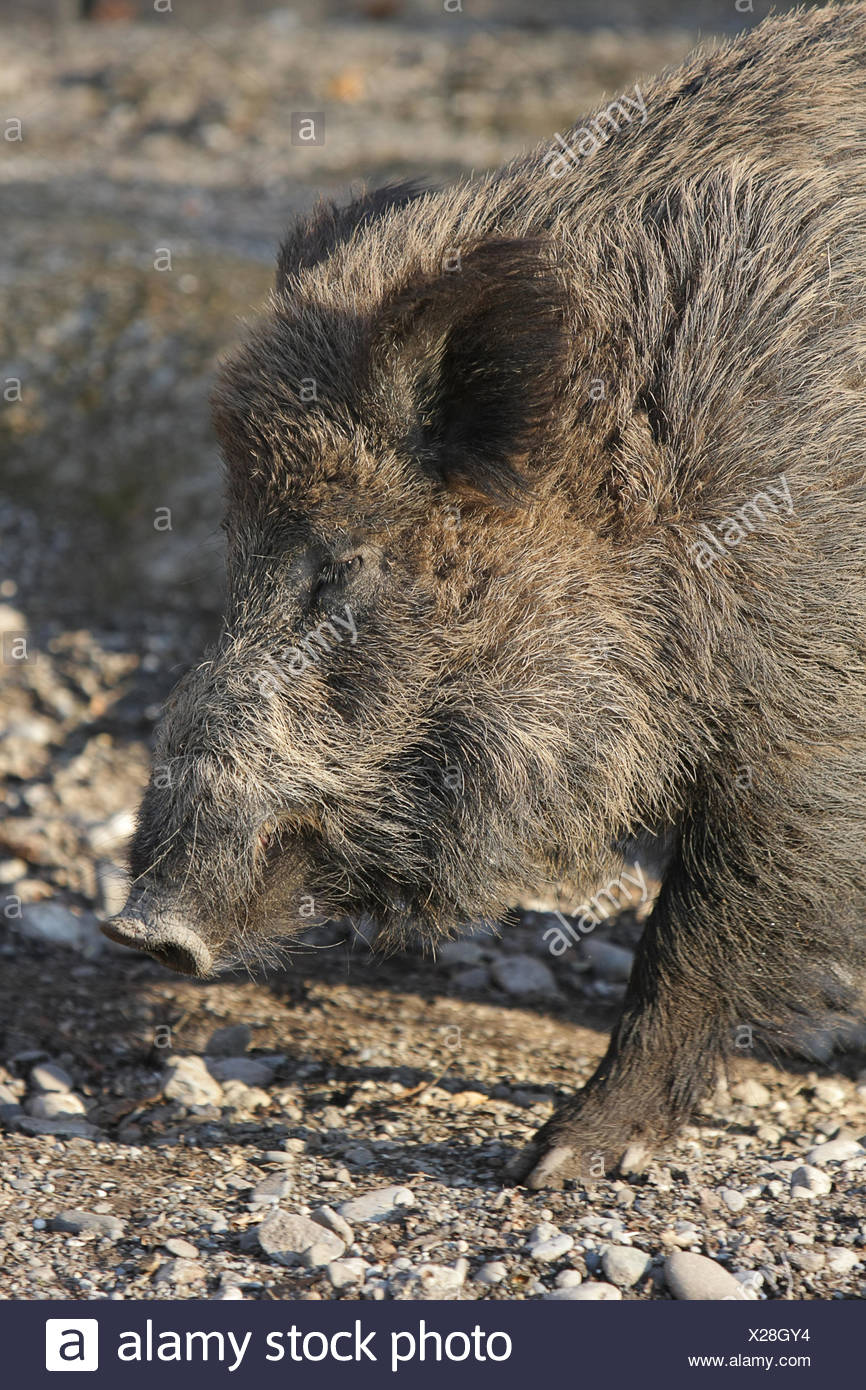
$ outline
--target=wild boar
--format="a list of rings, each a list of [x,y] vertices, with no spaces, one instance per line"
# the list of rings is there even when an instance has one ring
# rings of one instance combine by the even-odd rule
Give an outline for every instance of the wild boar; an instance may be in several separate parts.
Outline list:
[[[411,928],[438,940],[567,878],[591,889],[615,870],[626,837],[666,833],[675,845],[661,893],[644,931],[618,1024],[595,1076],[543,1129],[523,1165],[535,1188],[611,1169],[677,1132],[743,1033],[785,1046],[801,1019],[861,1008],[866,898],[866,7],[859,4],[780,17],[658,79],[500,170],[441,192],[406,184],[314,210],[287,237],[269,310],[221,371],[214,393],[215,421],[227,465],[228,600],[221,640],[179,683],[165,710],[131,855],[131,901],[107,933],[199,976],[239,960],[266,959],[304,927],[303,901],[325,917],[371,913],[391,941]]]

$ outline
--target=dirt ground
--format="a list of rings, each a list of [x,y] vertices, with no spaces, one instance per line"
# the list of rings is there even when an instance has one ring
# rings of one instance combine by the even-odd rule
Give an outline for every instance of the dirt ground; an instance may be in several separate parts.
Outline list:
[[[213,631],[220,605],[219,472],[206,406],[214,359],[268,289],[275,246],[289,217],[321,193],[412,173],[443,181],[491,166],[576,119],[583,108],[684,55],[699,35],[757,22],[767,7],[535,5],[531,27],[512,7],[488,5],[465,20],[417,5],[283,9],[200,24],[97,24],[51,29],[1,16],[4,47],[0,94],[4,235],[0,248],[0,705],[5,813],[0,824],[0,1296],[7,1298],[693,1298],[702,1278],[719,1298],[862,1298],[866,1290],[866,1053],[833,1054],[829,1035],[809,1035],[810,1058],[775,1062],[747,1053],[681,1138],[632,1181],[599,1180],[592,1189],[533,1195],[504,1181],[504,1166],[561,1098],[590,1075],[614,1018],[641,922],[629,911],[559,959],[546,950],[547,913],[525,910],[501,933],[452,944],[434,961],[409,952],[383,961],[371,951],[366,923],[315,930],[286,969],[263,978],[189,982],[104,941],[95,922],[123,901],[124,856],[161,700]],[[291,144],[291,112],[325,111],[326,144],[301,150]],[[674,1252],[707,1256],[683,1290]]]

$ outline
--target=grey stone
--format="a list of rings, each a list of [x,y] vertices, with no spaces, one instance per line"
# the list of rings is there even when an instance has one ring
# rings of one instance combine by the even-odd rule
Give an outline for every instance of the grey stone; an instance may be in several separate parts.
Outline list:
[[[312,1212],[312,1219],[335,1234],[349,1246],[354,1243],[354,1232],[344,1217],[327,1205],[322,1205]]]
[[[50,900],[26,904],[15,924],[18,931],[29,939],[72,948],[87,956],[99,954],[104,938],[98,933],[95,914],[76,914],[63,904]]]
[[[449,966],[469,966],[479,964],[483,959],[485,952],[483,947],[477,942],[470,940],[457,940],[444,943],[438,950],[438,959],[440,963]]]
[[[622,1246],[609,1246],[602,1255],[602,1268],[608,1280],[619,1287],[631,1287],[642,1279],[648,1271],[651,1261],[649,1256],[643,1251],[632,1247]]]
[[[234,1057],[243,1055],[249,1047],[252,1035],[251,1028],[245,1022],[221,1027],[213,1032],[207,1042],[205,1051],[209,1056]]]
[[[397,1296],[425,1301],[449,1300],[458,1296],[465,1281],[468,1270],[467,1262],[461,1258],[452,1266],[433,1263],[424,1263],[415,1271],[392,1281],[392,1287]]]
[[[74,1209],[69,1209],[59,1213],[48,1222],[49,1230],[77,1234],[84,1232],[94,1232],[100,1236],[116,1241],[123,1238],[125,1229],[122,1221],[116,1216]]]
[[[292,1177],[283,1172],[275,1172],[254,1187],[247,1204],[252,1208],[275,1205],[292,1191],[294,1184]]]
[[[163,1263],[157,1271],[154,1277],[154,1284],[167,1283],[174,1285],[185,1285],[197,1282],[206,1278],[206,1272],[203,1265],[197,1260],[182,1258],[175,1258]]]
[[[360,1258],[345,1258],[329,1262],[326,1267],[326,1273],[333,1287],[338,1290],[364,1282],[368,1262]]]
[[[795,1169],[791,1176],[791,1193],[793,1197],[810,1199],[816,1196],[828,1194],[832,1188],[832,1180],[829,1175],[819,1168],[806,1164]]]
[[[630,975],[635,953],[615,944],[587,935],[583,940],[583,953],[591,962],[595,973],[604,980],[613,981],[627,981]]]
[[[208,1062],[208,1069],[213,1077],[222,1082],[238,1081],[248,1086],[257,1087],[270,1085],[280,1060],[238,1056],[222,1058]]]
[[[264,1252],[283,1265],[290,1266],[305,1264],[309,1267],[325,1265],[341,1258],[345,1251],[345,1244],[340,1238],[310,1218],[276,1209],[267,1216],[257,1228],[258,1243]]]
[[[166,1240],[164,1244],[167,1252],[180,1258],[189,1259],[198,1259],[200,1253],[197,1247],[189,1241],[182,1238],[173,1237]]]
[[[506,956],[498,956],[492,966],[492,974],[495,981],[505,992],[514,997],[543,996],[554,996],[558,994],[556,982],[552,972],[546,964],[533,956],[521,954]]]
[[[747,1206],[747,1200],[743,1193],[735,1189],[729,1188],[723,1188],[720,1194],[723,1202],[729,1211],[734,1214],[741,1212]]]
[[[572,1288],[580,1285],[583,1281],[582,1275],[580,1271],[574,1268],[568,1268],[563,1270],[556,1276],[555,1283],[557,1288]]]
[[[845,1087],[835,1078],[820,1078],[816,1083],[814,1089],[816,1098],[836,1107],[844,1105],[848,1097],[848,1093]]]
[[[530,1232],[526,1245],[528,1252],[536,1262],[549,1262],[560,1258],[574,1246],[573,1237],[562,1232],[554,1225],[548,1222],[542,1222]]]
[[[731,1091],[732,1097],[750,1108],[762,1108],[768,1106],[771,1101],[771,1095],[768,1089],[761,1083],[755,1079],[750,1078],[734,1085]]]
[[[809,1273],[813,1273],[823,1269],[825,1264],[825,1257],[822,1251],[808,1250],[792,1250],[788,1252],[788,1260],[793,1267]]]
[[[486,1285],[497,1285],[507,1277],[508,1271],[507,1267],[502,1261],[490,1261],[481,1266],[474,1276],[476,1282]]]
[[[66,1071],[57,1064],[49,1062],[36,1064],[30,1071],[30,1083],[33,1089],[42,1092],[67,1092],[71,1090],[73,1085],[72,1079]]]
[[[17,1119],[17,1127],[27,1133],[34,1135],[51,1135],[61,1138],[70,1138],[97,1139],[102,1137],[98,1128],[81,1117],[65,1116],[52,1118],[27,1115],[22,1112]]]
[[[861,1261],[856,1251],[843,1247],[833,1247],[827,1251],[827,1268],[832,1274],[845,1275],[851,1272]]]
[[[0,885],[14,885],[16,881],[26,876],[28,872],[28,866],[25,861],[17,858],[1,858],[0,863]]]
[[[486,989],[490,982],[490,973],[486,966],[481,965],[467,968],[456,972],[451,978],[451,982],[454,988],[462,990],[473,991]]]
[[[372,1165],[375,1161],[375,1157],[371,1151],[364,1146],[358,1145],[354,1145],[346,1148],[342,1156],[356,1167],[367,1167]]]
[[[167,1099],[175,1100],[186,1106],[213,1104],[219,1105],[223,1099],[223,1090],[218,1080],[212,1076],[201,1057],[194,1055],[171,1057],[166,1066],[163,1087],[163,1093]]]
[[[414,1193],[406,1186],[389,1186],[384,1188],[374,1189],[361,1196],[344,1201],[338,1208],[339,1214],[348,1222],[361,1224],[378,1221],[395,1219],[407,1208],[415,1204]]]
[[[242,1082],[236,1080],[226,1082],[223,1087],[223,1095],[221,1103],[224,1108],[241,1112],[249,1112],[270,1106],[272,1099],[270,1095],[259,1087],[249,1086]]]
[[[806,1153],[807,1163],[820,1166],[832,1162],[839,1162],[866,1154],[866,1149],[856,1138],[848,1136],[838,1136],[815,1146]]]
[[[741,1285],[730,1272],[715,1261],[700,1254],[678,1250],[667,1256],[664,1267],[664,1275],[667,1286],[676,1299],[690,1301],[742,1299]]]
[[[37,1094],[26,1101],[25,1108],[30,1115],[45,1118],[57,1118],[86,1115],[86,1107],[82,1099],[73,1092],[48,1092]]]
[[[763,1276],[759,1271],[751,1270],[739,1270],[733,1272],[734,1277],[740,1285],[746,1298],[756,1299],[764,1282]]]

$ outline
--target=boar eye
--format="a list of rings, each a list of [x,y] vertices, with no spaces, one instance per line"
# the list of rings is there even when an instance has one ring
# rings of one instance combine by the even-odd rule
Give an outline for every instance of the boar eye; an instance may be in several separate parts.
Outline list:
[[[326,590],[342,586],[362,569],[364,562],[362,555],[358,554],[342,560],[330,562],[323,567],[314,583],[312,596],[315,600]]]

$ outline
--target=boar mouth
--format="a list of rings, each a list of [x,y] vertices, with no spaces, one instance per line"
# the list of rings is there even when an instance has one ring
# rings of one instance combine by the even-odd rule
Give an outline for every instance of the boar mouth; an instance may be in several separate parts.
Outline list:
[[[213,971],[214,961],[210,949],[194,930],[174,916],[163,915],[150,922],[128,904],[121,913],[102,924],[100,929],[105,936],[128,947],[144,952],[178,973],[199,977],[209,976]]]

